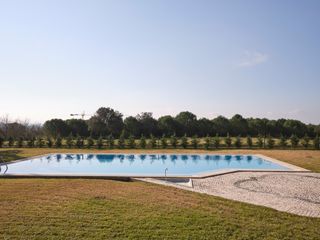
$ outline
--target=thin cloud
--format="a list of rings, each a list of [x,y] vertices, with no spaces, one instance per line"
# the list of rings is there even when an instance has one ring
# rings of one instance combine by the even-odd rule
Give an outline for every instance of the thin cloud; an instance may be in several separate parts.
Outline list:
[[[267,54],[255,51],[254,52],[246,51],[244,54],[243,60],[239,63],[239,67],[252,67],[263,63],[267,61],[268,61],[269,57]]]

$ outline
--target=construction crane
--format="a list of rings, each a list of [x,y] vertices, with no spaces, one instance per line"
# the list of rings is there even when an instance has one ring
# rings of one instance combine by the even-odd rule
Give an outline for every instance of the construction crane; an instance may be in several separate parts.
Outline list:
[[[92,116],[92,114],[87,114],[84,112],[80,113],[72,113],[69,115],[73,117],[77,116],[81,116],[81,117],[83,120],[85,116]]]

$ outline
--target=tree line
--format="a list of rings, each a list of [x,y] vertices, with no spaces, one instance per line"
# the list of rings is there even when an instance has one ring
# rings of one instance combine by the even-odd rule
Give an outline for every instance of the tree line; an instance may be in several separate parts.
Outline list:
[[[119,139],[120,137],[127,138],[131,137],[135,139],[156,137],[157,138],[175,136],[179,138],[184,136],[189,137],[199,137],[216,136],[225,137],[228,135],[232,137],[257,137],[288,138],[295,136],[299,138],[308,137],[313,139],[320,134],[320,125],[306,124],[298,120],[286,119],[271,120],[264,118],[244,118],[239,113],[229,119],[223,116],[219,116],[213,119],[202,118],[198,119],[196,115],[187,111],[181,112],[175,116],[166,115],[157,119],[153,117],[152,113],[148,112],[141,113],[136,116],[130,116],[123,119],[123,114],[111,108],[100,107],[96,112],[89,120],[77,119],[70,119],[66,120],[58,119],[52,119],[47,121],[42,125],[33,125],[26,122],[16,121],[8,121],[8,117],[0,119],[0,139],[5,140],[21,138],[25,140],[37,138],[59,138],[75,137],[99,139],[101,137],[105,139],[109,137]]]

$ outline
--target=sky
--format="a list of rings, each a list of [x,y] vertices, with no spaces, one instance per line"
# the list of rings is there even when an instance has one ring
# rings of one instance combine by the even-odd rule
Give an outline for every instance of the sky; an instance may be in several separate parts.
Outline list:
[[[55,118],[69,119],[71,113],[80,113],[84,111],[88,114],[92,114],[101,106],[114,108],[126,116],[135,115],[141,112],[153,112],[154,116],[173,115],[186,110],[193,112],[199,117],[213,118],[219,115],[230,117],[237,113],[247,117],[288,118],[297,119],[307,123],[320,124],[320,1],[285,1],[271,0],[265,1],[233,0],[214,1],[194,0],[129,0],[27,0],[0,0],[0,116],[7,114],[13,119],[19,118],[41,123],[48,119]]]

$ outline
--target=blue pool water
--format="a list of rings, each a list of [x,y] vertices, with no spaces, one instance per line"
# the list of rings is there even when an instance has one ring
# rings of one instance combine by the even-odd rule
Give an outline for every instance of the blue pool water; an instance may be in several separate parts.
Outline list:
[[[124,176],[163,176],[166,168],[168,176],[195,175],[205,173],[231,169],[274,170],[289,170],[288,168],[256,156],[244,155],[174,155],[170,154],[148,155],[134,155],[112,154],[51,154],[53,155],[44,156],[14,163],[8,165],[8,169],[6,174],[26,174],[49,175],[101,175]]]

